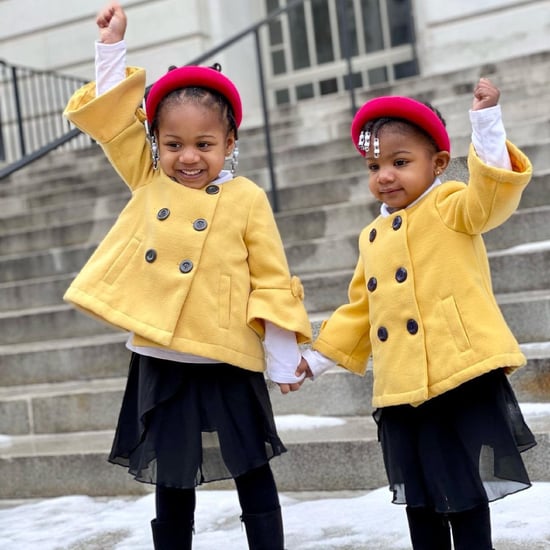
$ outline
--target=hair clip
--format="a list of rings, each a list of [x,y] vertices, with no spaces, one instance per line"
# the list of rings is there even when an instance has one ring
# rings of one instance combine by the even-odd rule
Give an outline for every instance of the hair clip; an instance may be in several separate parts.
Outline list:
[[[361,131],[359,138],[358,147],[362,150],[366,152],[368,152],[370,147],[370,139],[371,135],[370,131]]]
[[[376,136],[373,140],[374,158],[378,158],[380,155],[380,147],[379,138],[377,137]]]

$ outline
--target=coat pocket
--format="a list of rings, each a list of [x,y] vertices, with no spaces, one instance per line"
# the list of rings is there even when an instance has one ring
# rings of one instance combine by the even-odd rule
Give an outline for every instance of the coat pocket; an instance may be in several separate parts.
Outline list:
[[[132,258],[137,252],[141,244],[140,240],[134,237],[127,244],[120,254],[115,260],[111,266],[104,275],[103,280],[106,284],[111,285],[115,282],[120,275],[129,264]]]
[[[444,316],[448,327],[457,348],[461,352],[465,352],[472,348],[457,305],[454,297],[450,296],[442,301],[442,307]]]
[[[218,314],[219,320],[219,326],[226,329],[230,327],[231,305],[231,277],[227,275],[221,275],[219,283],[219,292],[218,296],[219,302]]]

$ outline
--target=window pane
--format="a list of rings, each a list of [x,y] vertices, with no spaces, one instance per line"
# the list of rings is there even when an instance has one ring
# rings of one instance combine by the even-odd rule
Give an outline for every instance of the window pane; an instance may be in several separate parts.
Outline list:
[[[290,97],[289,90],[287,89],[283,89],[279,90],[276,90],[275,93],[276,104],[278,105],[282,105],[290,103]]]
[[[328,4],[328,0],[312,0],[312,9],[317,60],[319,64],[334,61],[334,56],[330,22],[330,17]]]
[[[388,82],[387,69],[384,65],[383,67],[376,68],[374,69],[368,70],[368,74],[369,84],[372,85],[377,84],[384,83]]]
[[[286,64],[285,60],[284,51],[280,50],[271,52],[272,65],[273,75],[282,74],[286,72]]]
[[[307,40],[305,21],[304,6],[300,5],[295,8],[290,10],[288,14],[293,67],[295,69],[305,68],[310,66],[310,61]]]
[[[320,91],[321,95],[325,95],[333,93],[336,93],[338,90],[338,85],[336,77],[331,79],[325,80],[324,81],[320,81]]]
[[[412,76],[416,76],[418,73],[418,66],[416,60],[412,60],[410,61],[401,63],[394,65],[394,74],[396,79],[404,78]]]
[[[270,45],[279,45],[283,43],[282,32],[282,24],[280,20],[270,22],[269,27],[269,35]]]
[[[361,74],[362,73],[352,73],[351,77],[352,85],[353,83],[353,88],[362,88],[363,86],[363,78]],[[345,90],[349,90],[351,88],[350,87],[349,83],[350,79],[348,74],[344,75],[344,86]]]
[[[412,43],[414,42],[414,33],[413,22],[411,12],[410,0],[388,0],[387,5],[391,39],[391,46],[395,46]]]
[[[366,53],[380,50],[384,48],[380,11],[379,0],[361,0],[362,16],[365,38],[364,36]]]
[[[306,84],[300,85],[296,87],[296,95],[298,100],[308,99],[314,97],[314,91],[313,84],[309,83],[311,84]]]
[[[341,54],[342,58],[346,58],[346,43],[349,50],[349,55],[352,56],[358,55],[358,51],[357,30],[353,8],[353,0],[343,0],[341,9],[338,9]],[[345,25],[341,18],[342,13],[345,18]],[[341,29],[346,29],[347,33],[343,34]]]

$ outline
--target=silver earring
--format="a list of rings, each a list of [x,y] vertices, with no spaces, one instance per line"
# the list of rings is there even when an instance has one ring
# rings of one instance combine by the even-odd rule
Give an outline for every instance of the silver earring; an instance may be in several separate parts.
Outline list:
[[[236,140],[235,143],[231,156],[230,163],[230,169],[232,174],[235,175],[237,169],[238,163],[239,150],[238,149],[238,143]]]
[[[153,135],[150,136],[150,141],[152,160],[152,165],[154,170],[158,170],[159,154],[158,145],[156,141],[156,137]]]

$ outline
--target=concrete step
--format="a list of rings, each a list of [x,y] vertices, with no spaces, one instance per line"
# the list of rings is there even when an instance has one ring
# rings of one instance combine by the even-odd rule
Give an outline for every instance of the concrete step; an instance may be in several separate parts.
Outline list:
[[[106,460],[112,440],[113,432],[106,430],[98,432],[6,437],[0,451],[0,476],[3,482],[0,488],[0,499],[42,498],[72,494],[85,494],[91,496],[105,496],[142,494],[151,490],[151,486],[133,482],[124,468],[111,466]],[[288,418],[279,415],[276,419],[281,436],[289,452],[272,462],[280,491],[354,490],[378,488],[387,483],[376,433],[376,427],[371,417],[326,417],[319,419],[318,425],[312,427],[311,420],[301,416]],[[526,419],[537,438],[538,445],[523,456],[532,481],[550,481],[550,413],[541,414],[526,414]],[[303,468],[308,464],[315,464],[315,468]],[[305,425],[307,429],[300,429],[301,423]]]
[[[542,290],[549,287],[550,268],[550,234],[548,240],[540,242],[526,242],[501,251],[495,250],[488,253],[493,279],[493,287],[496,292],[515,292],[521,290]],[[332,235],[328,237],[297,242],[292,242],[285,247],[292,273],[302,276],[308,275],[323,278],[337,267],[341,270],[350,270],[354,268],[358,257],[358,236],[355,232],[350,234]],[[23,309],[42,308],[61,304],[63,295],[76,274],[70,273],[4,283],[0,283],[0,311],[7,312]],[[81,266],[74,265],[74,270]]]
[[[91,219],[108,215],[118,215],[130,197],[129,192],[124,189],[124,185],[120,181],[115,184],[119,189],[119,193],[104,193],[97,197],[75,197],[75,188],[71,189],[71,193],[59,204],[50,205],[42,207],[26,208],[20,211],[12,211],[12,215],[0,217],[0,229],[3,233],[30,230],[35,228],[55,226],[85,219]]]
[[[64,338],[82,337],[112,333],[115,329],[75,310],[69,303],[21,310],[0,312],[0,346],[50,340],[52,334],[57,334]],[[546,289],[540,290],[520,291],[516,288],[512,292],[497,295],[497,299],[504,315],[517,338],[521,342],[544,341],[550,339],[550,290]],[[302,279],[305,290],[305,305],[309,313],[331,311],[347,301],[347,290],[351,276],[350,270],[335,272],[328,272],[320,276],[316,274],[306,274]],[[549,255],[545,254],[546,262]]]
[[[31,253],[22,253],[0,256],[0,284],[31,279],[36,279],[77,272],[86,262],[95,249],[98,243],[87,243],[89,244],[59,248],[53,247]]]
[[[83,337],[94,335],[113,333],[114,329],[108,325],[78,311],[68,304],[61,304],[46,307],[0,313],[0,332],[4,331],[0,336],[0,345],[10,345],[28,342],[33,342],[49,340],[54,334],[64,338]]]
[[[24,385],[0,387],[0,434],[21,435],[97,431],[113,429],[116,423],[126,382],[126,369],[119,368],[125,375],[117,377],[115,371],[108,377],[84,380],[73,379],[66,373],[67,381],[53,383],[31,384],[28,379]],[[314,383],[307,381],[298,392],[282,396],[277,385],[268,381],[274,409],[278,415],[303,414],[318,416],[363,416],[371,414],[372,372],[370,366],[365,377],[358,377],[341,368],[333,368]],[[527,366],[517,371],[510,379],[521,401],[550,402],[550,344],[544,344],[545,351],[542,357],[529,357]]]
[[[86,337],[69,338],[0,346],[0,378],[4,391],[10,392],[9,387],[18,386],[96,380],[114,377],[123,377],[127,375],[130,356],[124,345],[127,338],[125,333],[114,332]]]

